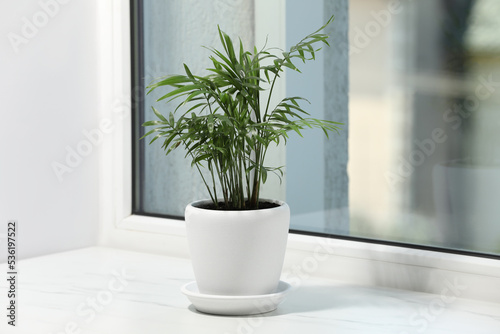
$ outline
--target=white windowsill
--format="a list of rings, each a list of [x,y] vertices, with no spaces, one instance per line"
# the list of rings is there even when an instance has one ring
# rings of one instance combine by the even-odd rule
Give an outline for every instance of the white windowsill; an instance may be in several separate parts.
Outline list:
[[[356,284],[394,288],[438,294],[450,282],[458,282],[468,287],[463,292],[463,297],[494,302],[500,301],[500,292],[496,287],[500,286],[500,264],[498,260],[399,247],[294,234],[290,234],[288,242],[283,275],[291,281],[302,281],[313,277],[332,279]],[[133,215],[126,218],[119,222],[105,245],[184,258],[189,258],[184,221]]]
[[[185,230],[183,221],[132,215],[131,163],[131,112],[124,101],[128,101],[130,97],[130,70],[129,1],[114,0],[100,3],[100,32],[102,48],[102,66],[103,79],[100,85],[104,97],[101,108],[101,117],[110,119],[115,126],[113,133],[105,139],[100,152],[101,169],[100,196],[102,200],[101,225],[98,245],[109,247],[157,254],[184,259],[189,257]],[[283,277],[291,282],[314,282],[318,279],[326,279],[368,286],[386,287],[439,294],[452,282],[457,282],[468,287],[461,292],[461,297],[476,299],[498,303],[500,299],[500,261],[480,258],[350,241],[290,234],[283,273]],[[264,20],[258,26],[272,32],[277,28],[262,26],[266,23],[273,24],[275,20]]]
[[[295,287],[276,310],[270,313],[248,317],[233,316],[229,317],[208,315],[197,312],[180,290],[182,285],[194,280],[189,260],[103,247],[94,247],[23,260],[19,276],[19,306],[16,327],[7,325],[7,318],[0,323],[0,333],[118,333],[122,334],[151,333],[219,334],[224,333],[300,334],[353,333],[387,334],[432,333],[449,334],[464,333],[487,334],[500,332],[500,309],[497,304],[464,299],[464,285],[447,284],[438,294],[431,294],[359,285],[349,282],[311,277],[295,283]],[[0,287],[0,294],[7,295],[5,281]],[[0,264],[0,271],[6,272],[6,264]]]
[[[134,231],[148,232],[169,235],[179,236],[186,237],[186,231],[183,225],[183,220],[168,219],[137,215],[132,215],[127,217],[118,223],[118,228]]]

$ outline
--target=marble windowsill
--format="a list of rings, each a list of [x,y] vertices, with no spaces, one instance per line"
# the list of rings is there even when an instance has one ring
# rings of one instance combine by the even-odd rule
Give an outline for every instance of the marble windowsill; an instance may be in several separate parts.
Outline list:
[[[457,298],[460,294],[460,286],[450,286],[445,295],[437,295],[390,289],[355,285],[344,282],[314,278],[310,278],[294,289],[276,311],[267,314],[250,317],[228,317],[208,315],[196,312],[190,302],[180,291],[180,287],[193,279],[190,260],[101,247],[94,247],[19,261],[18,269],[17,327],[7,326],[7,279],[0,280],[0,285],[1,333],[57,334],[62,333],[101,334],[118,333],[123,334],[176,333],[216,334],[235,333],[315,333],[393,333],[398,334],[409,333],[500,333],[500,304]],[[7,273],[6,264],[0,264],[0,272]]]

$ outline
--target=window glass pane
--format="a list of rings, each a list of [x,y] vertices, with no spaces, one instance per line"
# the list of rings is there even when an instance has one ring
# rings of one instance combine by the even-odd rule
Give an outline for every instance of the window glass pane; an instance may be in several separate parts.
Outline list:
[[[350,0],[350,126],[349,130],[350,228],[351,235],[500,254],[500,207],[498,198],[500,190],[500,107],[500,41],[497,37],[499,29],[500,2],[493,0],[449,0],[402,1],[403,6],[391,7],[392,1],[379,0],[372,1]]]
[[[292,139],[287,149],[288,174],[287,185],[287,200],[296,213],[292,218],[292,227],[301,230],[488,253],[500,254],[500,207],[498,197],[500,190],[500,43],[498,38],[500,2],[493,0],[429,0],[397,2],[386,0],[365,1],[351,0],[349,4],[349,150],[348,177],[349,185],[348,226],[343,225],[345,215],[336,211],[333,221],[326,199],[324,182],[331,171],[325,170],[327,158],[321,154],[327,146],[337,145],[337,137],[327,143],[319,134],[298,140]],[[325,106],[329,98],[328,82],[336,73],[327,73],[328,58],[322,64],[314,63],[309,80],[309,67],[301,77],[290,73],[287,79],[287,92],[304,94],[312,101],[314,115],[326,115]],[[293,41],[295,32],[304,28],[293,25],[307,10],[313,22],[321,18],[326,1],[309,1],[306,8],[298,1],[287,1],[287,30],[289,41]]]
[[[304,139],[292,136],[286,148],[275,154],[286,157],[287,169],[283,184],[292,212],[292,229],[495,254],[500,254],[500,208],[498,197],[500,190],[500,92],[500,43],[498,38],[500,2],[495,0],[371,0],[349,0],[349,15],[342,15],[342,0],[286,1],[286,39],[288,47],[325,21],[332,12],[337,15],[332,28],[332,47],[321,50],[316,61],[301,65],[302,74],[286,72],[286,96],[300,95],[312,101],[308,109],[314,117],[327,118],[347,123],[345,129],[327,141],[321,132],[306,131]],[[187,63],[199,73],[207,66],[208,52],[199,45],[217,46],[216,24],[220,24],[232,37],[241,36],[246,46],[254,44],[255,9],[252,1],[158,1],[144,1],[144,60],[143,77],[146,83],[166,73],[183,73],[182,63]],[[135,211],[139,213],[182,216],[186,204],[195,199],[208,197],[196,171],[181,151],[166,160],[159,145],[137,144]],[[142,121],[154,119],[150,107],[158,96],[152,95],[141,99],[144,110]],[[341,34],[349,29],[349,62],[342,63],[342,50],[348,50]],[[345,94],[339,93],[338,83],[345,82]],[[161,113],[168,114],[173,108],[165,104]],[[342,103],[349,96],[348,114]],[[349,82],[338,78],[349,75]]]
[[[292,211],[291,225],[293,229],[326,233],[349,235],[350,230],[348,201],[349,181],[347,173],[348,151],[348,53],[347,43],[348,31],[348,1],[318,0],[305,1],[295,0],[288,0],[286,4],[286,22],[287,48],[296,44],[304,35],[317,29],[319,22],[326,22],[331,15],[335,13],[335,20],[326,30],[332,47],[325,47],[316,54],[316,60],[303,64],[297,64],[302,73],[287,71],[286,95],[291,96],[303,96],[311,102],[304,107],[312,117],[326,119],[344,123],[339,135],[331,134],[329,140],[321,130],[305,130],[302,137],[293,132],[286,148],[287,165],[286,198]]]

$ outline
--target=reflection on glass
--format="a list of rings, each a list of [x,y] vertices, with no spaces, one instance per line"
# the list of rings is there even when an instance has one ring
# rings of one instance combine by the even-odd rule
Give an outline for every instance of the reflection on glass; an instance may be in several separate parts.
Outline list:
[[[350,214],[350,235],[500,254],[500,59],[500,41],[497,37],[500,26],[500,2],[493,0],[452,0],[402,1],[402,6],[394,8],[385,0],[370,1],[352,0],[350,4],[350,49],[350,134],[349,138]]]

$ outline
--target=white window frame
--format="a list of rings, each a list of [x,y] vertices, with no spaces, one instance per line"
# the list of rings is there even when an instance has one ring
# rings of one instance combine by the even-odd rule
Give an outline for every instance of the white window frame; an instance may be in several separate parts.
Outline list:
[[[189,257],[184,221],[136,215],[132,214],[131,118],[130,27],[129,0],[99,1],[100,70],[101,78],[99,85],[102,96],[100,118],[111,120],[114,130],[104,143],[100,152],[100,204],[101,202],[99,245],[177,257]],[[462,291],[461,297],[497,302],[500,300],[500,261],[492,259],[354,241],[290,234],[287,249],[284,271],[284,277],[295,277],[302,281],[311,276],[317,276],[346,281],[354,284],[373,285],[440,294],[447,284],[459,284],[468,287]],[[257,17],[259,27],[265,31],[283,31],[279,28],[284,25],[284,0],[265,2],[266,11],[259,11],[265,0],[255,0],[257,13],[282,13],[277,17]],[[272,44],[284,45],[285,40],[283,35]],[[276,26],[264,26],[263,21],[268,24]]]

